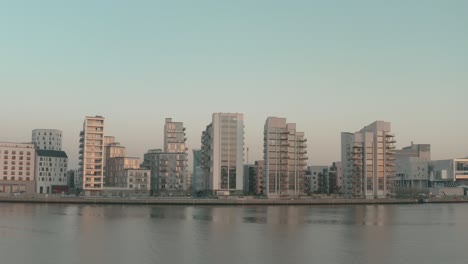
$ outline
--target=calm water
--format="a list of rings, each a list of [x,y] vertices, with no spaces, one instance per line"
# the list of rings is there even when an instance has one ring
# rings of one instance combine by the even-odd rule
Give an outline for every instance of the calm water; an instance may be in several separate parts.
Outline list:
[[[424,205],[410,205],[311,207],[302,206],[280,207],[222,207],[146,206],[116,206],[0,204],[0,264],[19,263],[136,263],[224,263],[397,263],[468,263],[468,204]]]

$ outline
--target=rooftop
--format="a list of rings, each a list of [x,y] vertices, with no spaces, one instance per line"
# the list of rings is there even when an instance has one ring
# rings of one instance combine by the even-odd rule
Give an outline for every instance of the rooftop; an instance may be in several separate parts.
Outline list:
[[[64,158],[68,158],[66,153],[64,151],[50,150],[37,150],[37,154],[38,156],[47,157],[53,157]]]

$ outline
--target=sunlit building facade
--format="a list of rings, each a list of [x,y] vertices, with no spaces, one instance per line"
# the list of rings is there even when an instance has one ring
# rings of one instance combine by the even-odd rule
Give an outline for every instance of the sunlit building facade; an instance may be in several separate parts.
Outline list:
[[[264,169],[263,182],[264,186],[263,191],[265,195],[273,198],[283,196],[299,196],[305,194],[305,190],[304,179],[307,168],[307,160],[308,162],[306,139],[304,133],[296,131],[296,124],[287,122],[286,118],[268,117],[264,127],[264,160],[265,164]]]
[[[381,198],[385,198],[394,192],[395,170],[395,143],[394,134],[391,133],[391,123],[382,121],[377,121],[354,133],[343,132],[341,135],[342,161],[342,167],[344,182],[344,193],[346,197],[364,198],[368,199]]]

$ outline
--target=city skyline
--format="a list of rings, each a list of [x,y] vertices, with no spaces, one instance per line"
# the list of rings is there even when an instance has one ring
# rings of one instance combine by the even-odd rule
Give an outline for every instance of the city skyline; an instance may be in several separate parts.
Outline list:
[[[0,85],[8,96],[0,105],[0,119],[7,129],[2,130],[2,141],[30,142],[30,131],[37,128],[55,128],[64,131],[64,147],[70,159],[70,169],[77,165],[79,131],[83,116],[99,114],[108,118],[107,131],[128,148],[130,156],[142,156],[146,150],[162,145],[160,130],[167,116],[183,121],[187,129],[187,146],[191,149],[200,147],[200,137],[213,112],[237,112],[245,114],[245,146],[249,148],[250,163],[262,156],[263,122],[270,116],[284,117],[295,123],[308,137],[308,151],[311,164],[327,164],[340,158],[340,132],[345,131],[358,131],[362,125],[381,119],[392,122],[399,148],[412,142],[431,144],[435,159],[468,156],[468,123],[460,121],[459,114],[468,112],[467,95],[468,35],[459,33],[466,31],[468,1],[415,1],[379,2],[362,0],[337,4],[329,2],[303,1],[286,2],[280,1],[240,1],[233,3],[216,1],[175,3],[144,2],[137,6],[129,2],[109,1],[70,3],[50,1],[25,5],[16,2],[0,3],[0,12],[1,48]]]
[[[106,120],[106,135],[112,135],[119,139],[124,146],[126,146],[130,157],[137,157],[143,160],[143,156],[148,149],[157,148],[164,145],[163,132],[160,131],[164,126],[166,117],[162,119],[161,127],[152,133],[153,138],[139,138],[137,134],[117,134],[108,127],[113,127],[111,119],[103,115]],[[82,125],[78,125],[76,129],[77,135],[71,139],[69,137],[65,131],[59,128],[47,128],[43,127],[37,128],[33,128],[27,131],[28,135],[19,137],[13,137],[10,141],[3,138],[0,142],[8,142],[31,143],[31,131],[38,129],[49,129],[62,131],[63,149],[67,154],[69,158],[69,169],[78,169],[79,134],[82,129]],[[306,131],[301,123],[297,126],[306,133],[308,142],[307,147],[309,159],[307,165],[328,165],[333,162],[341,160],[341,133],[347,129],[343,128],[338,134],[336,142],[323,142],[324,145],[337,145],[336,153],[336,157],[326,160],[324,156],[320,156],[321,150],[310,146],[312,141],[315,143],[321,140],[316,138],[315,142],[310,139],[314,135],[308,135],[314,131]],[[255,161],[263,159],[263,125],[259,137],[261,141],[259,145],[260,149],[256,149],[246,143],[244,153],[244,164],[253,164]],[[189,164],[188,169],[192,172],[193,156],[191,150],[201,148],[201,143],[196,143],[197,139],[201,142],[201,135],[202,131],[198,131],[199,135],[194,140],[191,136],[191,129],[187,128],[187,136],[189,159]],[[409,135],[410,141],[401,142],[399,131],[392,129],[395,134],[396,142],[396,148],[398,149],[410,144],[413,142],[419,144],[427,144],[436,145],[431,141],[419,141],[416,136]],[[467,154],[455,155],[450,151],[444,156],[433,147],[433,159],[438,160],[468,157],[468,150],[459,152]],[[141,152],[133,145],[128,141],[120,140],[127,138],[139,141],[138,147],[143,150]],[[249,161],[247,161],[247,146],[249,149]],[[252,142],[251,138],[246,137],[246,142]],[[398,127],[390,120],[385,120],[391,122],[393,127]],[[150,144],[145,144],[145,142],[155,142]],[[81,116],[81,124],[84,117],[85,116]],[[245,130],[249,130],[246,123]],[[248,116],[246,116],[244,121],[248,120]],[[29,140],[21,140],[26,137]],[[360,128],[353,131],[358,132]],[[153,126],[148,123],[148,127]],[[284,119],[289,117],[280,117]],[[311,156],[316,159],[310,159]],[[185,123],[184,120],[179,120]],[[41,120],[36,121],[41,122]]]

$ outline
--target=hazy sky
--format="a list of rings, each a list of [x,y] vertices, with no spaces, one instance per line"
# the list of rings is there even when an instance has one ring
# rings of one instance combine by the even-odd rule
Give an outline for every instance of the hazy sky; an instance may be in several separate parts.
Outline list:
[[[201,132],[210,121],[212,112],[239,112],[245,114],[246,146],[250,148],[250,161],[261,158],[264,121],[269,116],[280,116],[297,123],[308,139],[309,164],[327,164],[340,158],[340,131],[354,132],[375,120],[390,121],[400,148],[411,143],[431,143],[433,159],[468,156],[468,1],[412,0],[390,1],[373,0],[365,1],[277,1],[269,0],[203,1],[118,1],[114,0],[84,1],[4,1],[0,1],[0,118],[1,124],[0,141],[29,141],[33,128],[56,128],[64,131],[64,148],[71,159],[70,168],[77,167],[78,139],[84,116],[99,114],[106,117],[106,134],[113,135],[126,147],[131,156],[142,156],[147,149],[162,147],[164,117],[171,117],[186,124],[189,148],[199,147]]]

